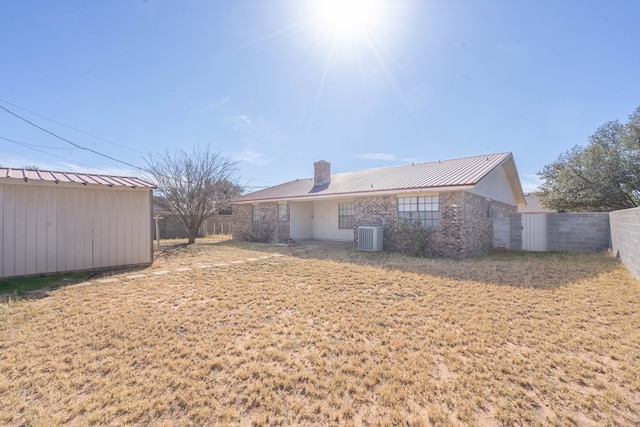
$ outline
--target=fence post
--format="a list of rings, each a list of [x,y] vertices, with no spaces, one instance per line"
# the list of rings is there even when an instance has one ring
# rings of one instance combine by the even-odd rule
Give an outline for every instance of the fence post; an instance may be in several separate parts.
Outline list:
[[[156,236],[157,248],[159,251],[160,247],[160,243],[159,224],[159,220],[165,218],[157,214],[153,216],[153,218],[155,221]]]

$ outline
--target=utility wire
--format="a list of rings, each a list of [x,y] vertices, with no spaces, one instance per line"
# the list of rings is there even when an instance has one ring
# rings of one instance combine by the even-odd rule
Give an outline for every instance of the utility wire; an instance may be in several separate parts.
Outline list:
[[[0,101],[17,108],[21,110],[42,118],[75,131],[86,135],[117,146],[123,148],[145,155],[149,155],[150,154],[139,150],[135,149],[123,144],[118,143],[96,135],[71,126],[28,109],[20,106],[16,104],[0,98]]]
[[[17,141],[12,139],[0,136],[0,139],[15,143],[16,144],[22,146],[26,148],[30,148],[33,147],[50,149],[63,150],[75,150],[78,148],[62,147],[53,147],[51,146],[34,144],[21,141]]]
[[[147,170],[138,166],[132,164],[128,162],[120,160],[116,158],[86,147],[84,147],[76,143],[58,135],[57,134],[42,127],[21,116],[14,112],[1,105],[0,104],[0,109],[1,109],[14,116],[39,129],[44,132],[49,134],[61,140],[66,142],[79,149],[87,151],[119,163],[124,164],[133,168],[139,170],[146,172]]]
[[[53,157],[64,160],[68,162],[70,161],[66,158],[58,155],[52,154],[34,147],[42,147],[35,144],[31,144],[23,142],[0,136],[0,139],[17,144],[18,145],[44,154]],[[107,170],[101,168],[97,168],[86,164],[75,161],[71,162],[72,163],[79,165],[85,166],[90,168],[98,170],[102,170],[108,172]],[[75,148],[63,148],[65,149],[69,149],[73,150]],[[45,148],[54,148],[54,147],[47,147]],[[55,147],[56,149],[61,147]]]
[[[61,140],[70,144],[75,147],[70,149],[76,149],[85,150],[117,162],[127,165],[143,172],[148,173],[148,169],[139,167],[124,161],[115,158],[92,149],[84,147],[58,135],[34,123],[1,105],[0,108],[12,115],[45,132]],[[148,155],[153,159],[153,155],[134,149],[122,144],[117,143],[66,124],[30,110],[8,101],[0,98],[0,102],[3,102],[19,109],[73,130],[86,135],[103,141],[144,155]],[[45,146],[27,143],[14,140],[0,136],[1,139],[14,143],[23,147],[31,149],[53,157],[59,158],[68,161],[68,159],[40,150],[34,147],[53,149],[69,149],[71,148]],[[268,188],[268,186],[247,186],[243,188]],[[92,167],[91,166],[77,162],[72,162],[81,165]]]

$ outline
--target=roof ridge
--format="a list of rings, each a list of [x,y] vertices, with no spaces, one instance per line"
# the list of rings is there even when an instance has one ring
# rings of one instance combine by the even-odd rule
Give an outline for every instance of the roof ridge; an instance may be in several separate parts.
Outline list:
[[[455,161],[466,160],[474,158],[478,158],[494,156],[507,155],[512,155],[512,152],[498,152],[500,153],[480,154],[481,155],[468,156],[450,159],[443,159],[431,161],[419,162],[413,162],[409,164],[405,164],[385,166],[373,168],[362,169],[344,172],[340,172],[335,174],[330,174],[333,176],[343,174],[347,174],[368,171],[375,171],[385,169],[399,168],[403,167],[423,165]]]

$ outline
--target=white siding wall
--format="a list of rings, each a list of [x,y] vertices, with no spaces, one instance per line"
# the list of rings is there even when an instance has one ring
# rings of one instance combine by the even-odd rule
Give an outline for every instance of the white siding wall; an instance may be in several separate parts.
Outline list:
[[[312,239],[313,202],[291,202],[290,223],[290,234],[292,239],[301,240]]]
[[[338,229],[338,200],[329,200],[328,201],[302,202],[291,202],[291,238],[298,240],[314,239],[320,240],[353,241],[354,237],[353,229]]]
[[[97,186],[28,183],[0,183],[0,277],[6,277],[111,267],[149,263],[152,261],[151,238],[151,202],[150,189],[113,188]]]
[[[482,179],[474,188],[472,192],[479,195],[505,203],[513,205],[517,205],[514,193],[509,184],[507,175],[503,167],[498,167]]]
[[[354,241],[354,233],[353,229],[338,229],[338,200],[329,200],[327,201],[318,201],[313,203],[313,238],[319,240],[327,240],[350,241]]]

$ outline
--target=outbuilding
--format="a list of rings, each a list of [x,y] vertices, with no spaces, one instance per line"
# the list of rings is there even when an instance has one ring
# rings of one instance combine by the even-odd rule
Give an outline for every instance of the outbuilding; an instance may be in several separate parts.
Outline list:
[[[143,265],[149,265],[153,259],[153,249],[151,233],[152,191],[153,185],[138,178],[106,175],[5,168],[0,168],[0,278]]]

